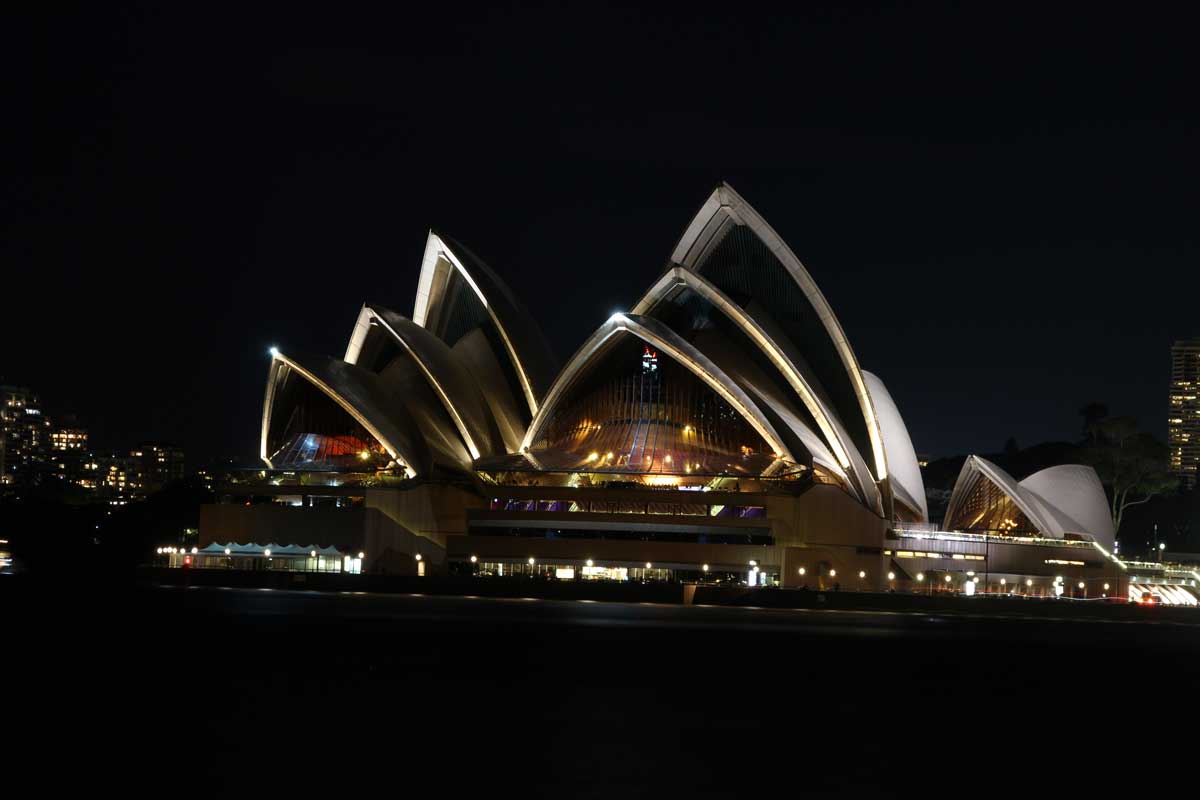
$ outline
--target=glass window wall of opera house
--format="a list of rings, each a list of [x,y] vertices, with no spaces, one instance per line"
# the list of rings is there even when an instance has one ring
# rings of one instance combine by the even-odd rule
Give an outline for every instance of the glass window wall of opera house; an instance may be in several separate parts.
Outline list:
[[[1116,556],[1104,492],[1090,468],[1064,464],[1017,481],[983,459],[969,459],[943,521],[931,521],[921,470],[898,404],[878,375],[865,370],[816,278],[764,218],[724,183],[704,201],[641,294],[596,326],[562,363],[556,359],[534,316],[495,270],[461,243],[436,230],[427,236],[410,313],[368,301],[348,324],[347,349],[338,357],[271,349],[262,414],[259,471],[234,476],[201,512],[200,547],[252,548],[261,542],[363,555],[362,573],[660,581],[728,581],[756,586],[838,585],[866,590],[929,590],[927,575],[958,588],[968,579],[984,593],[1055,577],[1114,596],[1129,582]]]

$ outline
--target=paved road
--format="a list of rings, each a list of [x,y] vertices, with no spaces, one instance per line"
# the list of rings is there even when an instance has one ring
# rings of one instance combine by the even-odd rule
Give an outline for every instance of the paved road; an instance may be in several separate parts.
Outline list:
[[[80,769],[45,773],[64,783],[133,771],[150,788],[177,779],[194,788],[282,789],[296,786],[337,791],[385,783],[397,791],[430,781],[455,794],[478,791],[585,796],[654,793],[725,796],[778,788],[833,796],[871,789],[889,794],[935,788],[975,796],[985,789],[1024,796],[1109,784],[1111,764],[1190,763],[1190,737],[1130,738],[1129,731],[1167,725],[1200,696],[1200,628],[1193,626],[979,618],[928,615],[217,589],[147,589],[136,592],[68,598],[59,592],[0,593],[10,616],[7,676],[22,762],[30,768],[49,752],[67,752]],[[1112,697],[1117,686],[1148,699],[1131,712]]]

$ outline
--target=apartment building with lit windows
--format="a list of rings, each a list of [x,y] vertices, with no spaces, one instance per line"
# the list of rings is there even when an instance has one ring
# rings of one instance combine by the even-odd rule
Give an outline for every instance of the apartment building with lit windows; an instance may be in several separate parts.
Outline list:
[[[1195,488],[1200,467],[1200,339],[1180,340],[1171,347],[1171,380],[1169,393],[1168,440],[1170,454],[1170,470],[1181,477],[1188,488]]]
[[[50,422],[43,414],[38,396],[28,388],[15,386],[0,386],[0,438],[4,439],[0,461],[0,483],[8,485],[27,485],[33,483],[49,448]]]
[[[144,442],[131,452],[129,457],[135,461],[139,481],[146,489],[157,490],[174,481],[183,480],[185,472],[184,452],[180,447],[166,443]]]

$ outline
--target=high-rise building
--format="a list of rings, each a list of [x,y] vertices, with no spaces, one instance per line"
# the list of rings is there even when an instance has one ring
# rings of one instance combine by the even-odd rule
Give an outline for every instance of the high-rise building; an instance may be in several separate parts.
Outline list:
[[[94,488],[93,476],[89,473],[88,465],[92,462],[87,448],[89,435],[85,429],[74,426],[57,426],[52,428],[49,437],[49,473],[60,481],[86,488]]]
[[[98,488],[102,489],[104,494],[110,498],[109,502],[113,504],[124,504],[127,500],[141,496],[143,488],[141,473],[141,458],[138,451],[134,451],[128,456],[113,454],[96,460],[98,464]]]
[[[46,462],[50,445],[50,422],[43,415],[38,397],[28,387],[0,386],[0,436],[4,441],[0,466],[0,483],[11,485],[29,485],[35,483],[39,475],[42,462]]]
[[[147,442],[130,452],[130,457],[136,465],[137,479],[141,489],[155,491],[174,481],[182,480],[184,476],[184,454],[181,448],[172,444]]]
[[[1168,443],[1170,450],[1170,469],[1181,476],[1189,488],[1195,488],[1200,467],[1200,339],[1177,341],[1171,348],[1172,368],[1169,396]]]

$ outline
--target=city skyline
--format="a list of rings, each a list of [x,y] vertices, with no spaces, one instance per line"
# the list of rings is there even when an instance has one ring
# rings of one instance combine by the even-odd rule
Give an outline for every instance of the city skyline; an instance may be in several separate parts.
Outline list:
[[[83,496],[90,492],[92,501],[119,505],[133,499],[139,499],[185,478],[184,453],[177,445],[161,441],[140,440],[136,446],[121,448],[93,448],[89,430],[80,424],[74,414],[55,415],[47,413],[39,393],[29,387],[0,384],[0,500],[10,497],[18,498],[34,489],[47,490],[53,494],[63,490],[78,492]]]

